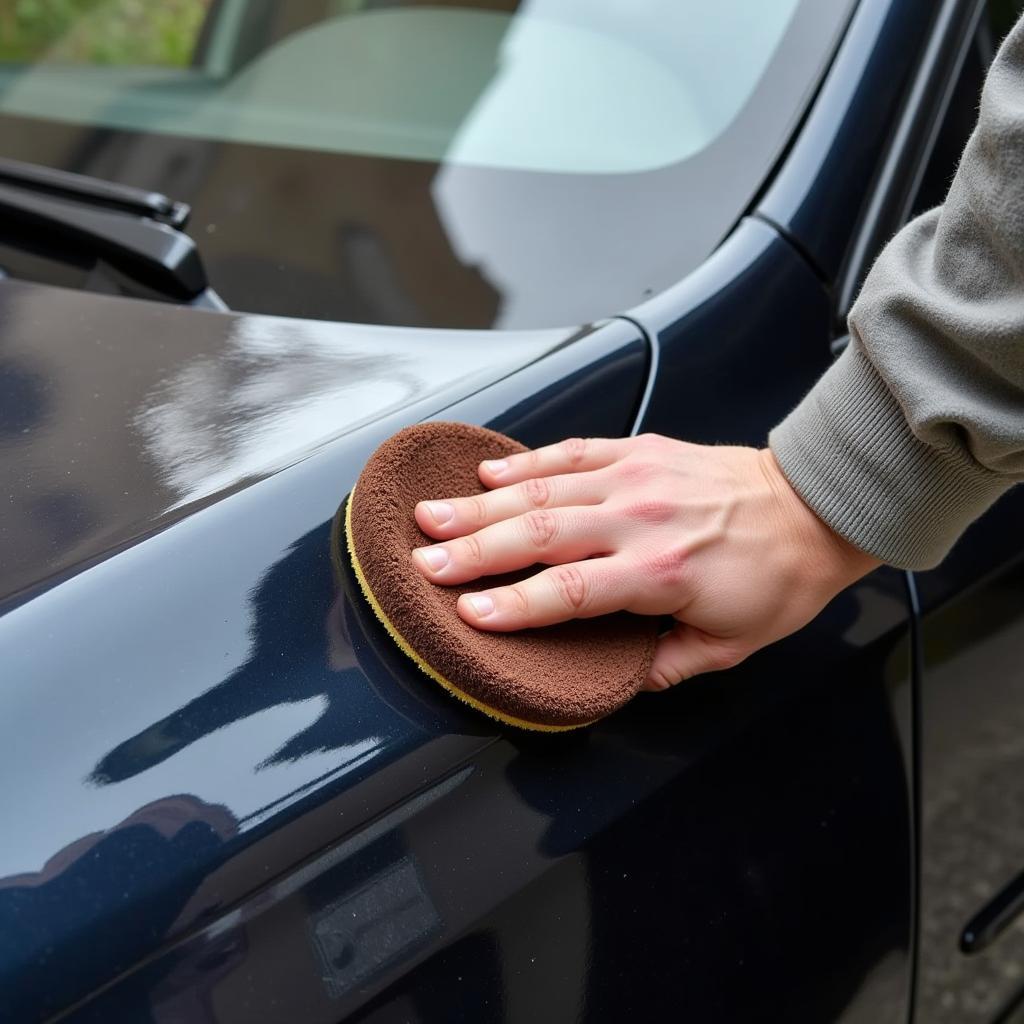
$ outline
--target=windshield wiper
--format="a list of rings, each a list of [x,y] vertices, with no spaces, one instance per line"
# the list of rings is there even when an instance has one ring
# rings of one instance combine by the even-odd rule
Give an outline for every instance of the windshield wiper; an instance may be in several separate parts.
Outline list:
[[[171,297],[185,300],[197,298],[207,287],[207,278],[196,245],[182,230],[191,209],[185,204],[175,202],[162,195],[76,174],[0,158],[0,216],[24,229],[47,231],[78,248],[88,250],[136,280]]]
[[[173,201],[165,195],[89,176],[0,157],[0,181],[29,188],[34,191],[50,193],[150,218],[168,224],[177,229],[183,229],[192,210],[186,203]]]

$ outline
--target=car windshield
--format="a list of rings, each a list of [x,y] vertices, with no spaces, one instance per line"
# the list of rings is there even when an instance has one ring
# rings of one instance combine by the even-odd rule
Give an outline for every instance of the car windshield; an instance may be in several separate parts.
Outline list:
[[[675,281],[707,255],[741,214],[782,147],[836,41],[852,0],[493,0],[435,3],[387,0],[64,0],[60,3],[13,4],[0,18],[0,153],[158,190],[194,205],[191,232],[200,244],[212,285],[233,308],[293,315],[411,325],[532,327],[582,323],[619,312]]]

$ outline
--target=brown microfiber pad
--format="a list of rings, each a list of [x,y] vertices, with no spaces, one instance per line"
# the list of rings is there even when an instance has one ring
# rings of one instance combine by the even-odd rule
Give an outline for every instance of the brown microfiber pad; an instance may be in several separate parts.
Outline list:
[[[456,696],[497,720],[527,729],[555,731],[586,725],[618,709],[638,692],[652,661],[658,620],[622,613],[510,633],[481,632],[463,621],[455,610],[459,595],[528,576],[534,569],[451,587],[436,586],[420,574],[411,560],[412,549],[433,542],[416,524],[413,513],[416,502],[484,493],[476,471],[480,462],[527,450],[519,442],[487,429],[459,423],[433,422],[410,427],[389,438],[375,451],[359,477],[346,507],[345,530],[350,561],[365,598],[399,646],[432,678]]]

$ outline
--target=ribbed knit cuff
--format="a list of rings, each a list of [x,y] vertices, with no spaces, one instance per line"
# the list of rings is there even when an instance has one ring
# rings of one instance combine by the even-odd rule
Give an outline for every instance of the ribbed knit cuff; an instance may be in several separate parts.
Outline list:
[[[930,569],[939,563],[965,527],[1010,487],[1010,481],[974,463],[962,450],[940,450],[921,441],[909,427],[901,406],[854,340],[797,407],[769,434],[769,445],[786,478],[811,509],[840,536],[889,565],[911,569]]]

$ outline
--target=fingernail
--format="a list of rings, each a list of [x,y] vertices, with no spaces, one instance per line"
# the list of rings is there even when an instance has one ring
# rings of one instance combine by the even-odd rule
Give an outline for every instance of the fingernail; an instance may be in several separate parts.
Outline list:
[[[449,521],[454,516],[454,507],[450,504],[446,502],[436,501],[425,501],[424,504],[429,514],[437,525],[441,525]]]
[[[489,473],[499,475],[507,470],[508,466],[507,460],[486,460],[481,464]]]
[[[467,599],[477,617],[483,618],[491,614],[494,610],[494,602],[492,598],[483,594],[477,594],[473,595],[467,595]]]
[[[419,553],[423,560],[431,570],[436,572],[449,563],[449,554],[445,548],[438,546],[428,547],[418,549]]]

